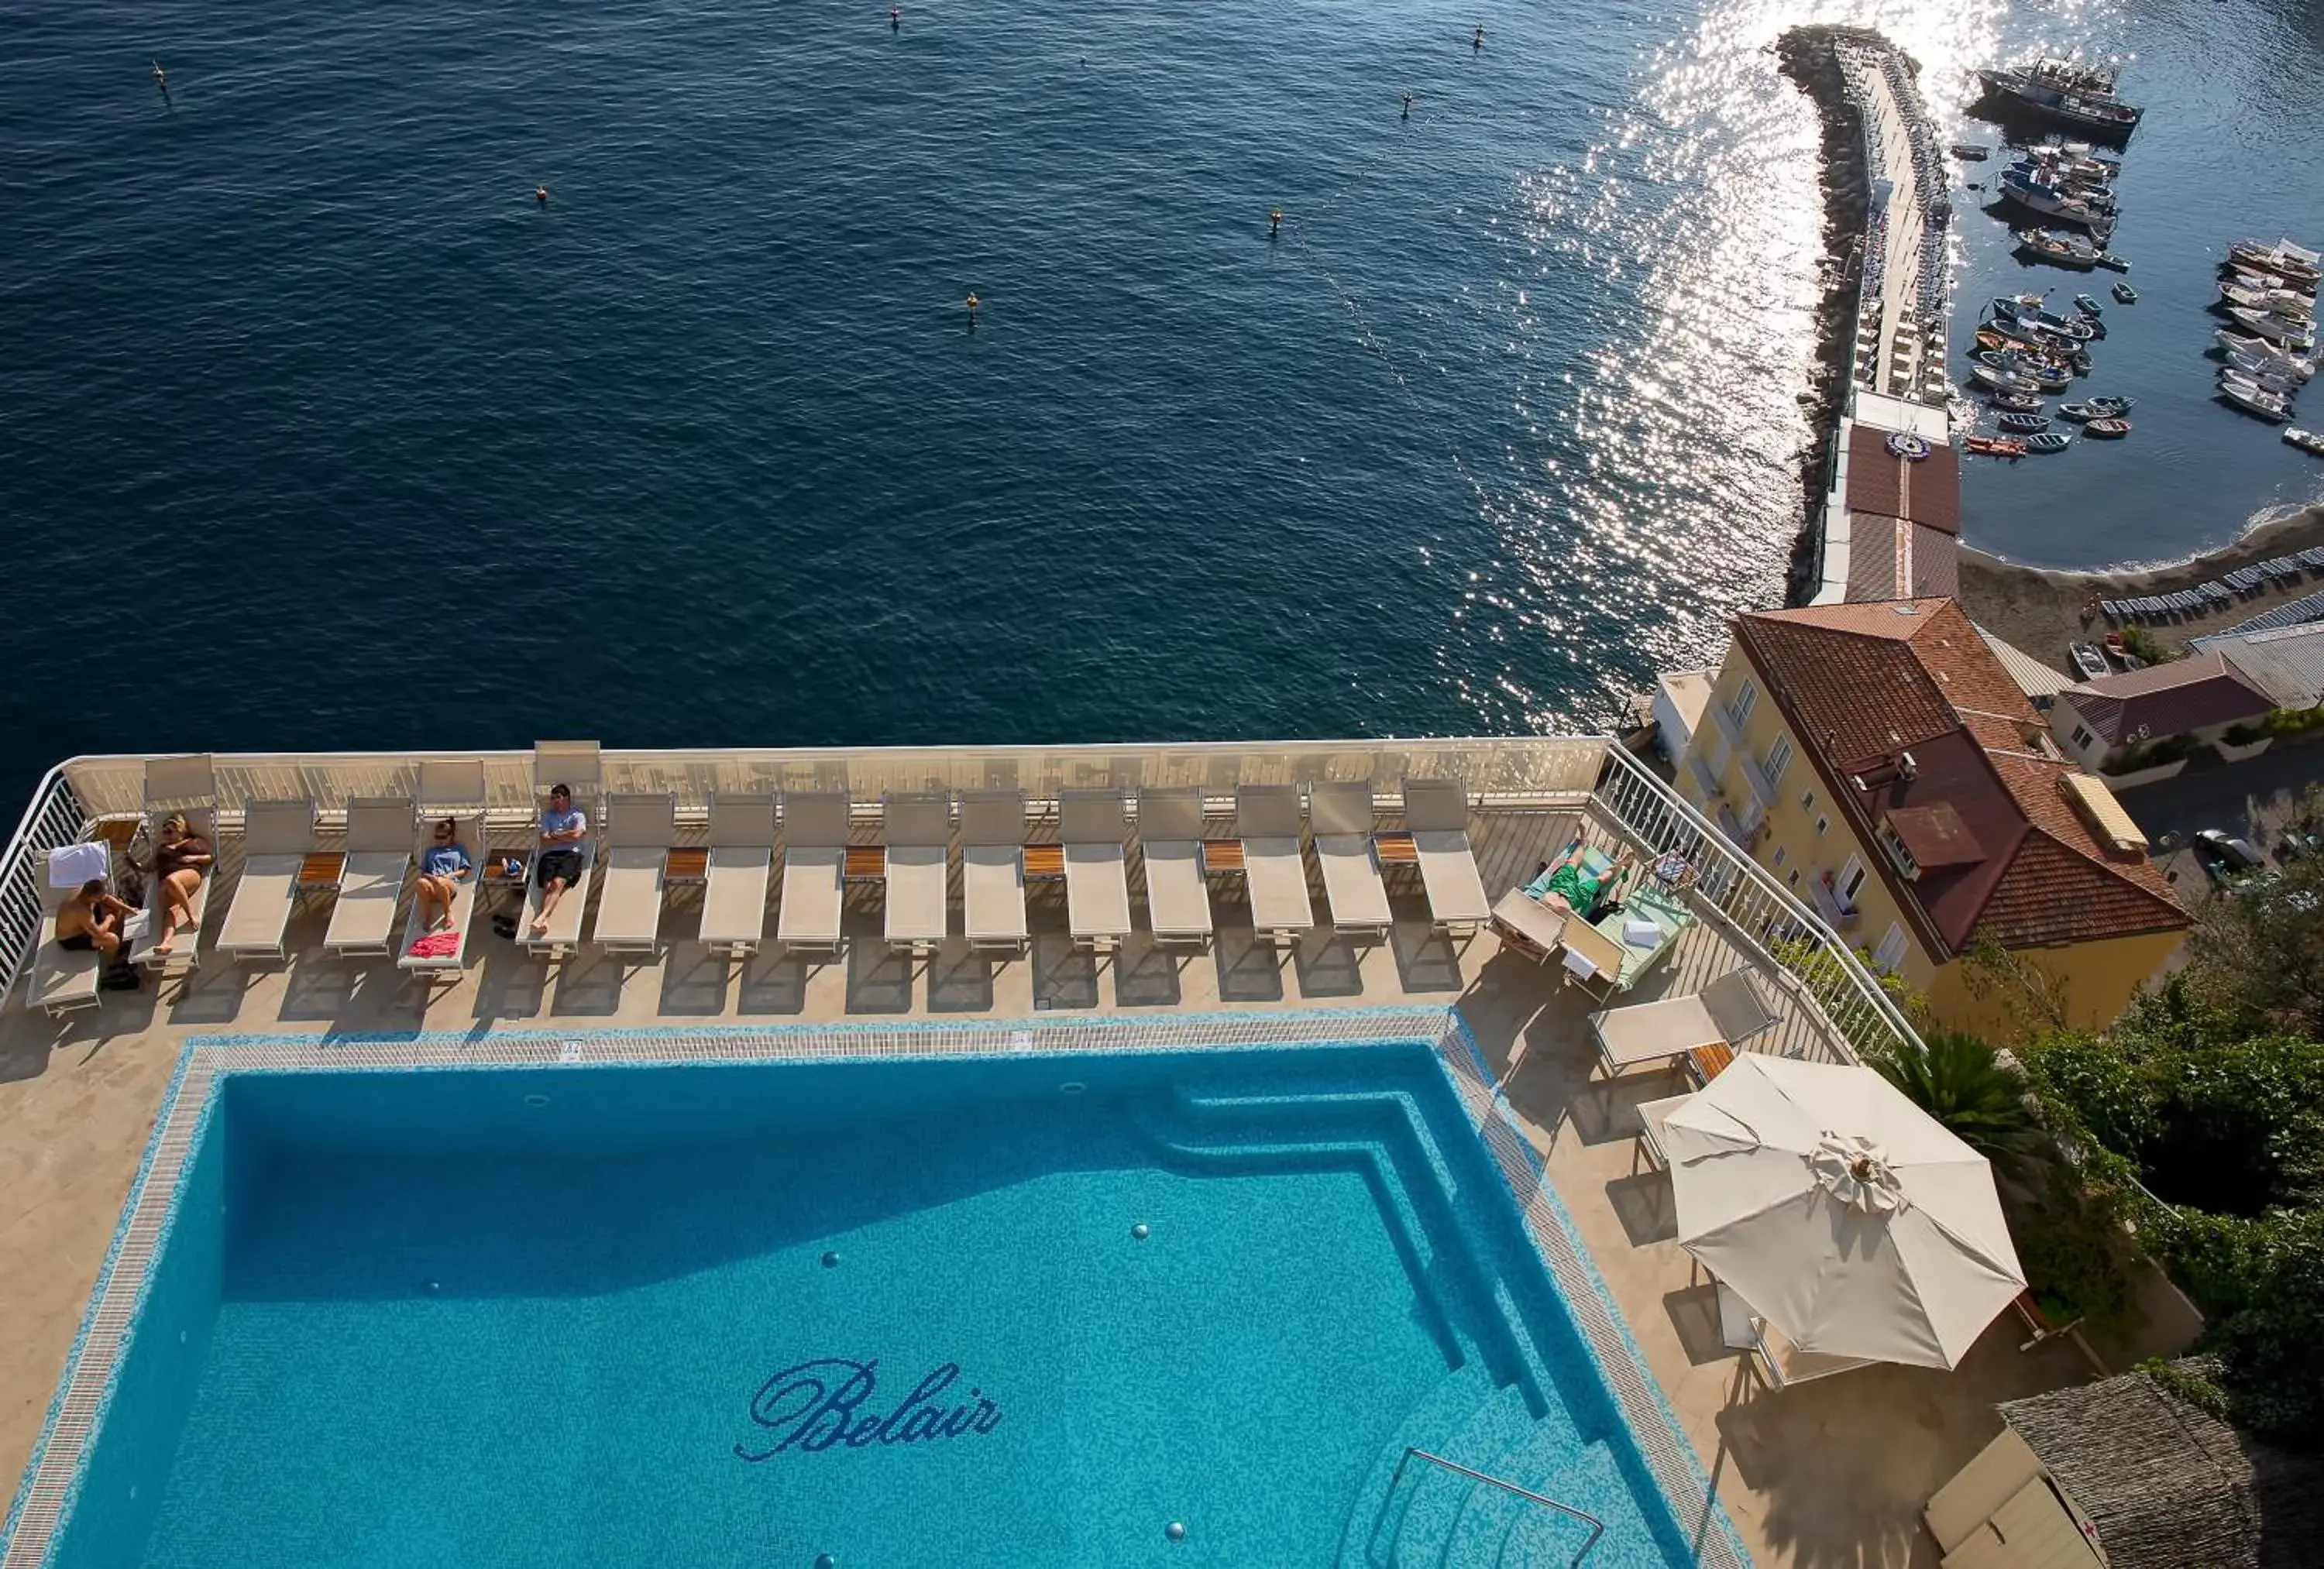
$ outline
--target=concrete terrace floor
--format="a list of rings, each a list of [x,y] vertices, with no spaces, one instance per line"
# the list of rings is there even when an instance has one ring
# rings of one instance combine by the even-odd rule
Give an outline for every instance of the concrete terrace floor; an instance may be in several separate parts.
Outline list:
[[[337,961],[314,951],[327,911],[318,906],[293,919],[290,965],[263,969],[208,954],[193,974],[54,1021],[12,1003],[0,1024],[0,1475],[19,1476],[33,1445],[183,1041],[194,1034],[494,1030],[1030,1017],[1043,1012],[1250,1009],[1416,1003],[1458,1005],[1498,1074],[1517,1058],[1509,1101],[1755,1561],[1770,1565],[1936,1564],[1938,1554],[1918,1522],[1924,1499],[1999,1430],[1993,1403],[2089,1377],[2087,1363],[2062,1339],[2022,1354],[2014,1315],[1996,1322],[1957,1372],[1877,1366],[1773,1392],[1743,1377],[1738,1357],[1720,1344],[1711,1287],[1675,1243],[1668,1179],[1634,1163],[1636,1104],[1683,1088],[1673,1073],[1638,1071],[1612,1083],[1593,1078],[1587,997],[1485,932],[1462,944],[1433,933],[1418,887],[1391,883],[1397,923],[1388,943],[1350,946],[1322,926],[1291,953],[1255,945],[1239,885],[1213,879],[1219,938],[1210,954],[1173,957],[1136,936],[1120,957],[1097,963],[1070,947],[1061,884],[1033,885],[1031,959],[971,958],[957,937],[930,962],[889,956],[881,940],[880,888],[850,886],[846,959],[804,964],[768,953],[739,965],[707,958],[695,942],[692,895],[676,893],[664,920],[672,948],[659,962],[616,961],[587,950],[554,972],[480,928],[464,978],[427,1000],[388,960]],[[1616,849],[1601,821],[1569,812],[1483,812],[1473,834],[1489,892],[1522,881],[1578,831]],[[1708,920],[1623,1001],[1680,994],[1751,959]],[[1786,1022],[1755,1047],[1828,1058],[1822,1025],[1773,972],[1760,970]],[[210,925],[222,922],[236,867],[230,840]],[[1133,907],[1145,915],[1133,858]]]

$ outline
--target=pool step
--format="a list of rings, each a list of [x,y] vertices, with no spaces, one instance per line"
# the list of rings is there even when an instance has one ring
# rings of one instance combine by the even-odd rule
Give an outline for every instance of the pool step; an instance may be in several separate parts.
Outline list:
[[[1569,1564],[1589,1539],[1591,1527],[1571,1516],[1487,1484],[1471,1482],[1468,1497],[1444,1541],[1441,1560],[1443,1569],[1471,1569],[1477,1565]],[[1622,1500],[1628,1487],[1613,1455],[1603,1443],[1584,1444],[1563,1424],[1539,1423],[1489,1463],[1474,1467],[1493,1476],[1604,1518],[1606,1500]]]
[[[1421,1213],[1434,1244],[1428,1251],[1455,1273],[1471,1308],[1454,1318],[1503,1379],[1523,1388],[1536,1414],[1545,1415],[1562,1400],[1554,1374],[1511,1287],[1512,1270],[1524,1270],[1532,1261],[1508,1259],[1499,1240],[1509,1228],[1508,1217],[1488,1207],[1507,1198],[1480,1153],[1463,1169],[1439,1149],[1425,1110],[1408,1093],[1386,1089],[1357,1094],[1231,1096],[1175,1092],[1181,1115],[1213,1131],[1285,1133],[1323,1126],[1365,1130],[1377,1142],[1409,1201],[1406,1208]],[[1564,1316],[1565,1307],[1552,1296],[1530,1303],[1535,1311]]]
[[[1452,1372],[1432,1388],[1406,1411],[1375,1457],[1347,1515],[1337,1563],[1347,1569],[1387,1564],[1386,1557],[1375,1562],[1366,1556],[1367,1547],[1376,1536],[1384,1542],[1392,1537],[1394,1520],[1383,1519],[1383,1509],[1393,1501],[1400,1512],[1406,1500],[1395,1497],[1409,1486],[1409,1467],[1405,1486],[1396,1486],[1396,1471],[1407,1445],[1429,1447],[1441,1441],[1444,1434],[1460,1430],[1481,1408],[1507,1392],[1480,1363],[1473,1363]]]
[[[1445,1556],[1464,1508],[1480,1484],[1459,1473],[1416,1458],[1404,1465],[1403,1474],[1357,1537],[1361,1555],[1348,1563],[1368,1569],[1435,1569],[1454,1562]],[[1406,1440],[1455,1463],[1487,1471],[1497,1457],[1511,1449],[1533,1428],[1534,1418],[1518,1391],[1506,1388],[1474,1410],[1461,1427],[1432,1441],[1425,1435]],[[1395,1458],[1405,1460],[1401,1444]]]

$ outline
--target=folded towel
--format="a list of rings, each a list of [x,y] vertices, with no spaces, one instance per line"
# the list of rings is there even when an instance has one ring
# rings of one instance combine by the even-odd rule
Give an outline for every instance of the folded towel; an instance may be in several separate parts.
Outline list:
[[[1597,968],[1591,959],[1576,950],[1569,949],[1563,954],[1563,966],[1576,977],[1583,980],[1593,978],[1597,973]]]
[[[83,841],[59,847],[50,852],[48,870],[49,885],[52,887],[78,887],[93,879],[106,878],[110,873],[110,853],[108,845],[96,841]]]
[[[458,953],[460,946],[460,932],[451,930],[430,931],[410,945],[406,957],[427,959],[454,957]]]
[[[1653,948],[1661,940],[1662,928],[1652,921],[1633,919],[1626,921],[1623,929],[1623,940],[1628,946],[1642,948]]]

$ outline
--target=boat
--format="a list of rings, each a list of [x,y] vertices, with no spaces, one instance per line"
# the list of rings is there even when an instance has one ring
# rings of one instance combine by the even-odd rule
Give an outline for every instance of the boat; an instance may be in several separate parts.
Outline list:
[[[2117,417],[2108,417],[2089,421],[2085,427],[2086,434],[2098,439],[2119,439],[2130,434],[2132,427],[2130,420]]]
[[[2215,334],[2215,340],[2233,362],[2238,356],[2277,363],[2289,373],[2305,381],[2315,373],[2318,362],[2315,359],[2294,354],[2271,340],[2261,336],[2239,335],[2223,327]]]
[[[2045,59],[2023,66],[1977,72],[1990,94],[2034,113],[2067,124],[2118,137],[2127,135],[2139,123],[2142,110],[2118,101],[2115,74],[2108,69]]]
[[[2110,291],[2117,301],[2126,305],[2135,304],[2138,298],[2136,290],[2125,280],[2112,285]]]
[[[2273,245],[2249,241],[2238,241],[2230,245],[2231,261],[2272,273],[2291,282],[2313,287],[2324,279],[2323,256],[2282,239]]]
[[[2312,287],[2292,282],[2273,274],[2254,268],[2231,263],[2224,269],[2227,280],[2245,288],[2263,290],[2282,289],[2305,298],[2313,299],[2315,291]]]
[[[1997,392],[1991,394],[1989,401],[1997,410],[2012,413],[2039,414],[2043,408],[2044,399],[2035,395]]]
[[[2043,312],[2045,296],[2024,292],[2015,296],[1995,297],[1989,303],[1988,310],[1991,317],[2003,321],[2015,321],[2023,315],[2038,317]]]
[[[2019,251],[2059,266],[2080,270],[2090,270],[2097,266],[2098,249],[2087,239],[2032,229],[2014,231]]]
[[[2102,651],[2096,646],[2088,642],[2076,642],[2070,645],[2070,656],[2077,670],[2085,680],[2095,680],[2110,674],[2111,669]]]
[[[2043,414],[2025,412],[2006,412],[1999,415],[1996,423],[2002,428],[2008,431],[2024,434],[2046,430],[2051,423],[2050,418]]]
[[[2081,423],[2111,417],[2113,412],[2109,407],[2088,401],[2061,403],[2058,411],[2059,415],[2065,419]]]
[[[1997,193],[2030,211],[2076,225],[2089,230],[2101,243],[2110,237],[2115,217],[2086,198],[2052,185],[2037,182],[2020,175],[2007,174],[1997,182]]]
[[[2300,377],[2278,362],[2250,355],[2230,354],[2227,361],[2229,370],[2267,389],[2288,396],[2297,391],[2301,384]]]
[[[2130,397],[2116,395],[2091,398],[2085,400],[2089,407],[2100,410],[2102,414],[2117,416],[2126,414],[2135,405],[2135,399]]]
[[[2286,429],[2282,434],[2282,440],[2302,450],[2324,457],[2324,435],[2294,427]]]
[[[1972,435],[1966,437],[1964,444],[1967,450],[1972,454],[2014,457],[2023,455],[2026,449],[2025,442],[2013,438]]]
[[[2110,659],[2123,661],[2130,657],[2127,643],[2122,633],[2117,630],[2109,630],[2101,640],[2102,649]]]
[[[2222,373],[2218,389],[2220,396],[2247,411],[2276,423],[2282,423],[2289,419],[2289,404],[2288,399],[2230,372]]]
[[[2314,302],[2308,297],[2286,289],[2255,289],[2227,281],[2219,285],[2220,297],[2230,304],[2283,316],[2292,320],[2313,322]]]
[[[2056,432],[2043,432],[2026,436],[2024,444],[2025,451],[2032,454],[2051,454],[2065,451],[2070,444],[2071,437]]]
[[[2097,257],[2098,266],[2109,270],[2127,272],[2133,264],[2126,259],[2108,251],[2101,251]],[[2117,289],[2128,287],[2126,285],[2116,285]]]
[[[2029,394],[2042,390],[2034,381],[2016,373],[1981,363],[1971,366],[1972,379],[1984,386],[2001,392]]]
[[[2229,307],[2229,316],[2254,332],[2279,344],[2304,352],[2314,349],[2316,343],[2311,323],[2295,321],[2270,312],[2263,312],[2238,306]]]
[[[2056,393],[2070,390],[2074,375],[2066,369],[2048,370],[2036,368],[2028,372],[2036,390],[2044,393]]]
[[[1973,161],[1983,161],[1988,157],[1990,150],[1984,145],[1966,142],[1953,142],[1949,149],[1953,156],[1961,160]]]
[[[2073,302],[2079,309],[2089,317],[2096,318],[2102,317],[2103,309],[2101,303],[2089,294],[2081,293],[2075,295]]]

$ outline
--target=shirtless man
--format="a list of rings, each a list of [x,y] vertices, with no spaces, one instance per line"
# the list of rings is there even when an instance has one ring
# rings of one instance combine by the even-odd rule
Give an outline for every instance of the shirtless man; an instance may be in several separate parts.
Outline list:
[[[124,945],[124,922],[134,913],[131,905],[109,893],[102,878],[85,883],[72,898],[60,906],[55,919],[58,947],[69,950],[99,952],[109,966],[122,959]]]

